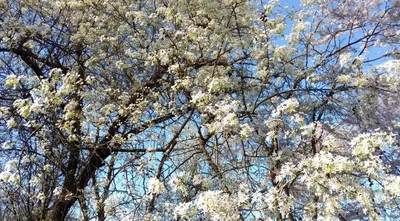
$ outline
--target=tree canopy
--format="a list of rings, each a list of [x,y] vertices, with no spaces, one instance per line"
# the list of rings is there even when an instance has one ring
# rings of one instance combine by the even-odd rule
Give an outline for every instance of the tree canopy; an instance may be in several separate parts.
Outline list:
[[[233,0],[0,0],[0,184],[0,217],[9,220],[275,220],[400,220],[400,159],[399,155],[400,121],[400,2],[396,0],[303,0],[297,6],[285,5],[279,1]]]

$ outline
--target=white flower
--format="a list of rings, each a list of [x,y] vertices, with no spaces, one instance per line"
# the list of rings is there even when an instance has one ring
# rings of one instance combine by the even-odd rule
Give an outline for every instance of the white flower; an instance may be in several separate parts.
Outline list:
[[[45,164],[47,165],[44,165],[43,169],[44,171],[49,173],[51,170],[51,165],[49,164]]]
[[[272,116],[275,117],[282,113],[286,113],[290,114],[291,113],[298,107],[299,103],[295,98],[291,98],[289,99],[288,99],[283,102],[273,111]]]
[[[0,181],[7,183],[9,179],[12,175],[13,174],[9,171],[6,170],[0,173]]]
[[[150,178],[148,185],[149,191],[150,193],[155,194],[159,194],[165,191],[165,187],[163,183],[158,179],[154,177],[152,178]]]
[[[8,140],[9,141],[4,142],[2,145],[2,149],[5,150],[11,149],[13,147],[13,143],[12,142]]]
[[[210,219],[215,221],[220,220],[239,220],[239,214],[237,206],[237,200],[229,196],[230,195],[221,191],[207,191],[200,194],[197,203],[198,208],[206,214]]]
[[[124,216],[121,221],[129,221],[136,220],[133,218],[135,217],[129,214],[128,214]]]
[[[376,149],[384,149],[382,148],[391,146],[394,141],[392,136],[389,134],[382,132],[378,132],[380,133],[364,133],[354,138],[350,143],[353,148],[353,153],[355,156],[359,156],[368,155],[369,153],[373,153]]]
[[[28,163],[32,162],[31,156],[27,155],[23,157],[21,161],[21,164],[30,164]]]
[[[12,87],[15,89],[18,85],[20,83],[21,77],[17,77],[16,75],[12,74],[13,75],[8,75],[6,78],[5,86]]]
[[[8,112],[9,114],[9,108],[7,107],[0,107],[0,117],[2,117],[6,115]]]
[[[187,202],[189,203],[182,203],[177,206],[174,211],[176,219],[179,217],[182,218],[186,218],[192,216],[195,212],[195,208],[194,210],[192,202]]]
[[[7,123],[7,128],[11,129],[12,128],[16,127],[17,126],[17,122],[13,119],[15,118],[12,118],[8,120]]]
[[[385,190],[389,193],[395,196],[399,196],[400,194],[400,177],[396,176],[390,176],[385,182]]]
[[[40,184],[40,179],[38,177],[34,177],[32,178],[31,178],[29,182],[31,186],[35,186],[39,184]]]
[[[237,205],[239,206],[249,200],[249,196],[244,192],[240,191],[237,194]]]
[[[8,171],[14,171],[16,168],[17,170],[18,162],[17,160],[10,160],[6,162],[4,169]]]
[[[54,196],[59,196],[61,194],[62,188],[58,186],[58,187],[55,188],[53,192]]]
[[[123,70],[125,67],[125,63],[122,61],[120,60],[116,62],[116,67],[121,70]]]
[[[196,92],[198,93],[192,95],[192,98],[190,102],[194,104],[201,102],[203,99],[204,98],[208,96],[204,93],[200,91]]]
[[[217,92],[224,91],[232,87],[233,85],[229,78],[227,77],[223,77],[219,78],[213,78],[209,84],[208,87],[210,93],[213,92]]]
[[[56,77],[59,77],[62,72],[63,72],[62,69],[58,68],[56,68],[52,69],[49,73],[50,77],[54,77],[52,76]]]
[[[196,185],[200,185],[203,181],[201,175],[197,174],[193,177],[193,184]]]
[[[186,183],[186,180],[188,180],[190,176],[190,175],[184,172],[181,172],[177,174],[177,175],[170,179],[170,180],[168,183],[172,188],[174,192],[178,192],[179,191],[183,193],[185,195],[187,195],[189,191],[189,187]],[[198,185],[202,183],[203,180],[202,180],[200,175],[195,175],[193,178],[193,183],[194,185]]]
[[[235,113],[230,113],[228,114],[223,118],[221,122],[223,124],[220,126],[225,127],[233,128],[237,127],[237,126],[239,122],[237,117]]]
[[[111,216],[116,214],[117,211],[116,210],[118,207],[120,203],[120,200],[118,196],[112,195],[111,194],[104,202],[104,206],[105,212],[106,214]]]
[[[20,177],[17,173],[18,161],[16,160],[10,160],[6,162],[4,167],[4,171],[0,173],[0,181],[2,181],[6,183],[17,184],[18,184],[20,180]]]
[[[351,76],[347,75],[341,75],[336,78],[337,83],[344,84],[346,84],[350,82],[352,78]]]
[[[299,22],[293,25],[293,30],[297,32],[301,32],[305,31],[307,27],[310,27],[310,23],[309,22],[297,21]]]
[[[191,86],[192,85],[190,77],[184,77],[186,78],[176,80],[176,81],[173,87],[171,88],[175,91],[178,91],[180,89],[189,89]]]
[[[34,102],[30,107],[29,112],[38,113],[40,112],[42,108],[42,104],[38,102]]]
[[[351,63],[352,59],[352,54],[347,52],[348,53],[344,53],[340,55],[339,60],[340,66],[343,67],[349,64],[350,61]]]
[[[45,201],[46,197],[47,196],[43,193],[39,193],[37,196],[37,200],[38,199],[43,202]]]
[[[249,138],[252,134],[254,131],[254,129],[247,124],[242,124],[244,125],[240,125],[241,129],[241,130],[240,134],[242,139],[245,140]]]

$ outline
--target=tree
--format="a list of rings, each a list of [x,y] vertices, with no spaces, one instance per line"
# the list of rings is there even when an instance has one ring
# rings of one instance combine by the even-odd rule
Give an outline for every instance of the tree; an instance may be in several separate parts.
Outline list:
[[[0,0],[1,141],[0,214],[6,219],[17,220],[193,220],[362,220],[399,219],[400,174],[399,141],[400,111],[398,107],[400,78],[399,39],[400,3],[396,0],[357,1],[353,0],[303,0],[299,6],[288,8],[275,1],[227,0],[113,0]]]

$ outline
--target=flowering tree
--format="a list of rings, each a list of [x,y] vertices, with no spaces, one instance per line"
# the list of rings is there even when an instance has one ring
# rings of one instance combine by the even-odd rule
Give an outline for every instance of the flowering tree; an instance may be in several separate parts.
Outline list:
[[[396,0],[357,1],[353,0],[305,0],[296,8],[285,7],[276,1],[224,0],[0,0],[0,102],[1,132],[0,215],[11,220],[227,220],[361,220],[400,219],[400,160],[399,156],[400,102],[400,63],[398,50],[400,41],[400,2]]]

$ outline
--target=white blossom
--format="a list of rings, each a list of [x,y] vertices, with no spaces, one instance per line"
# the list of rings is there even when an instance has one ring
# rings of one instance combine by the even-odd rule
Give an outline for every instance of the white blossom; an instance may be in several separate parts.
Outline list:
[[[9,140],[8,140],[2,144],[2,149],[5,150],[11,149],[13,147],[13,143]]]
[[[286,113],[289,114],[291,113],[298,107],[299,103],[295,98],[291,98],[286,100],[279,105],[278,106],[274,111],[272,114],[272,116],[277,116],[282,113]]]
[[[212,220],[235,220],[239,219],[237,204],[234,203],[235,199],[231,198],[228,194],[221,191],[207,191],[200,194],[197,203],[197,207],[202,211]]]
[[[165,187],[163,183],[158,179],[153,177],[154,178],[150,178],[148,184],[148,188],[150,193],[155,194],[159,194],[165,191]]]

